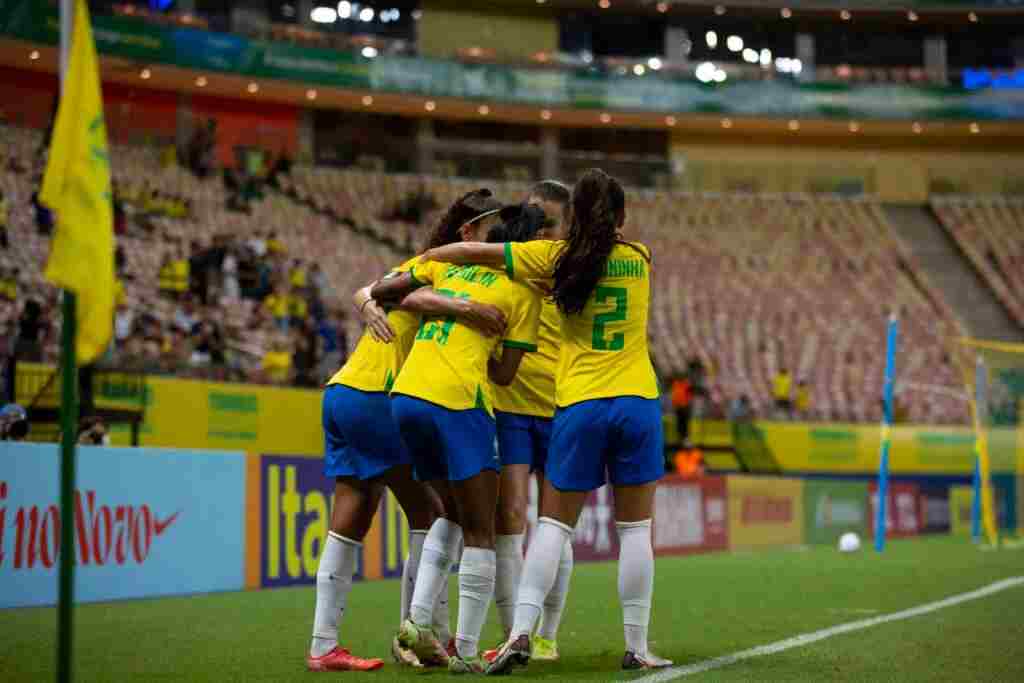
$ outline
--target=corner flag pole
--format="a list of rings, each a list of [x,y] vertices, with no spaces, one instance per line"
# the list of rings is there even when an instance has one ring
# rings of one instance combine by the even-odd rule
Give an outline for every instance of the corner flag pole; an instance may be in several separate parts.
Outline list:
[[[983,448],[981,431],[984,427],[981,417],[986,414],[986,383],[987,375],[983,358],[979,353],[976,360],[974,410],[976,435],[975,439],[973,479],[972,484],[973,494],[971,512],[971,539],[976,543],[981,541],[982,511],[982,502],[983,490],[981,468],[981,449]]]
[[[63,292],[62,312],[61,367],[61,476],[60,499],[61,539],[59,560],[57,682],[68,683],[72,680],[73,645],[74,568],[74,522],[73,501],[76,473],[77,382],[76,349],[76,296],[67,288]],[[75,0],[60,0],[60,61],[61,89],[63,93],[69,65]]]
[[[895,361],[898,333],[898,319],[895,313],[888,318],[883,397],[883,419],[882,423],[875,528],[875,548],[877,552],[882,553],[885,547],[888,494],[889,455],[891,440],[891,428],[893,421],[893,402],[895,371]]]

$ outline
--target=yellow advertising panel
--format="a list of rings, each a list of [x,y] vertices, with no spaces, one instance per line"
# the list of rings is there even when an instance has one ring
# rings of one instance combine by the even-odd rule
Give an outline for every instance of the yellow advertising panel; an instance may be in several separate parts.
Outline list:
[[[321,396],[320,391],[237,384],[184,380],[162,377],[147,377],[142,397],[135,395],[123,400],[145,404],[145,419],[140,431],[140,446],[242,450],[254,453],[284,453],[309,456],[323,455],[323,440],[321,426]],[[116,398],[125,394],[114,377],[106,378],[97,386],[97,403],[114,403]],[[113,445],[130,445],[130,427],[118,424],[112,431]]]
[[[971,532],[972,520],[973,488],[968,485],[951,486],[949,498],[951,534],[969,536]]]
[[[788,545],[802,544],[804,532],[803,481],[770,477],[757,477],[732,475],[727,477],[727,491],[729,514],[729,541],[731,549]]]

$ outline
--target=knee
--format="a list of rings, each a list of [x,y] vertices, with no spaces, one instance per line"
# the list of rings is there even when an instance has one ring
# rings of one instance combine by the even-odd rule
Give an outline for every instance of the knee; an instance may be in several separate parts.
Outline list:
[[[528,502],[525,494],[508,497],[502,496],[500,499],[497,520],[499,533],[504,535],[524,533],[526,528]]]
[[[493,518],[489,524],[479,520],[462,526],[463,531],[464,545],[467,547],[472,547],[494,549],[495,545],[495,527]]]

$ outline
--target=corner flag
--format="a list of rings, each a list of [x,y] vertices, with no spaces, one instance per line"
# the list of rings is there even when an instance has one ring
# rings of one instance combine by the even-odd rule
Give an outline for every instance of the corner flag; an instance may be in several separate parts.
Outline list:
[[[80,363],[88,363],[103,353],[110,341],[114,306],[113,219],[110,170],[97,56],[85,0],[75,0],[75,14],[70,56],[50,145],[49,158],[40,193],[40,201],[55,210],[57,230],[53,240],[45,275],[50,282],[77,294],[77,356]]]

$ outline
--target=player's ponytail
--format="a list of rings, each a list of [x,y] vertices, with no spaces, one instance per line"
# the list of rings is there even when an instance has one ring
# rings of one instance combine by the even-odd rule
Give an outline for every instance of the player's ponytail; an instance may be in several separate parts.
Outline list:
[[[625,194],[619,182],[599,169],[590,169],[582,176],[573,189],[572,200],[572,216],[565,248],[558,258],[554,273],[553,298],[559,309],[566,314],[581,313],[606,268],[606,262],[618,239],[618,233],[625,220]]]
[[[427,244],[428,249],[439,247],[455,242],[461,241],[460,228],[486,213],[499,209],[502,205],[494,198],[490,189],[483,188],[467,193],[454,202],[435,227]]]

